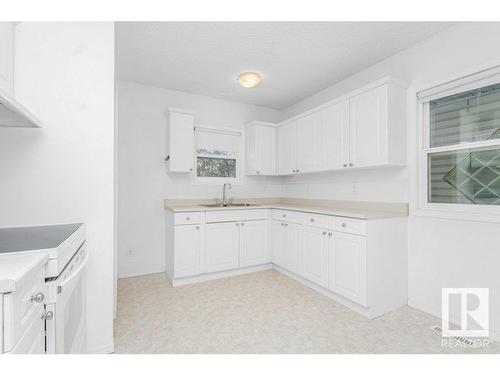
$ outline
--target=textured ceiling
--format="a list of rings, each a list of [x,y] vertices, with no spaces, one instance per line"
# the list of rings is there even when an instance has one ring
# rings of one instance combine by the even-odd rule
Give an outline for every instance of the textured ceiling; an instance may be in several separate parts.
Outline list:
[[[281,109],[285,108],[321,90],[450,26],[450,23],[412,22],[234,22],[227,23],[210,22],[117,22],[117,73],[118,79],[131,81],[229,100]],[[239,73],[244,71],[256,71],[262,74],[264,80],[257,89],[245,89],[239,86],[236,79]]]

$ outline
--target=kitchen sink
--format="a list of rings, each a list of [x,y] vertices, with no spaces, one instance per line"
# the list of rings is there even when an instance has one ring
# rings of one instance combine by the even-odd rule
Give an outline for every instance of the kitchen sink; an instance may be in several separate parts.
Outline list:
[[[217,203],[219,204],[202,204],[198,206],[207,207],[242,207],[259,206],[258,204],[244,203],[239,203],[223,204]]]

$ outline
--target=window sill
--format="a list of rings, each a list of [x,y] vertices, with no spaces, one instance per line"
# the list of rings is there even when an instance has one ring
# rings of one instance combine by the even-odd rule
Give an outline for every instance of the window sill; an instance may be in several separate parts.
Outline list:
[[[497,213],[493,212],[480,212],[471,210],[467,212],[463,210],[454,210],[439,208],[414,208],[410,210],[410,215],[416,217],[429,218],[450,220],[465,221],[479,222],[490,223],[500,223],[500,208]]]

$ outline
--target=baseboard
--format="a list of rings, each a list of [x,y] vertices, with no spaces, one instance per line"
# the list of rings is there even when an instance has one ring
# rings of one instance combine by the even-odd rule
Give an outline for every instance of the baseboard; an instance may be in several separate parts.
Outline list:
[[[88,348],[87,353],[88,354],[109,354],[114,353],[114,343],[112,340],[112,342],[100,347],[90,348]]]
[[[250,273],[271,269],[273,264],[268,263],[266,264],[260,265],[241,268],[225,271],[210,273],[191,277],[187,277],[176,279],[170,281],[174,287],[196,283],[208,281],[218,279]]]
[[[333,292],[306,279],[287,270],[282,268],[274,263],[272,268],[304,285],[329,298],[334,300],[344,306],[369,319],[372,319],[376,317],[371,309],[360,305],[349,300]]]

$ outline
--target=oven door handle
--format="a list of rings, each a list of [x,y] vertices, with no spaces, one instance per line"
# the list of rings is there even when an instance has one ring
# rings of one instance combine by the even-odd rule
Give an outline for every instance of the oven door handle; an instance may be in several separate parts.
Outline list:
[[[62,292],[62,288],[69,283],[81,273],[86,265],[88,261],[89,257],[89,253],[90,252],[86,251],[85,257],[83,261],[82,261],[77,269],[72,273],[70,277],[65,279],[62,283],[58,284],[57,285],[57,294],[63,293]]]

